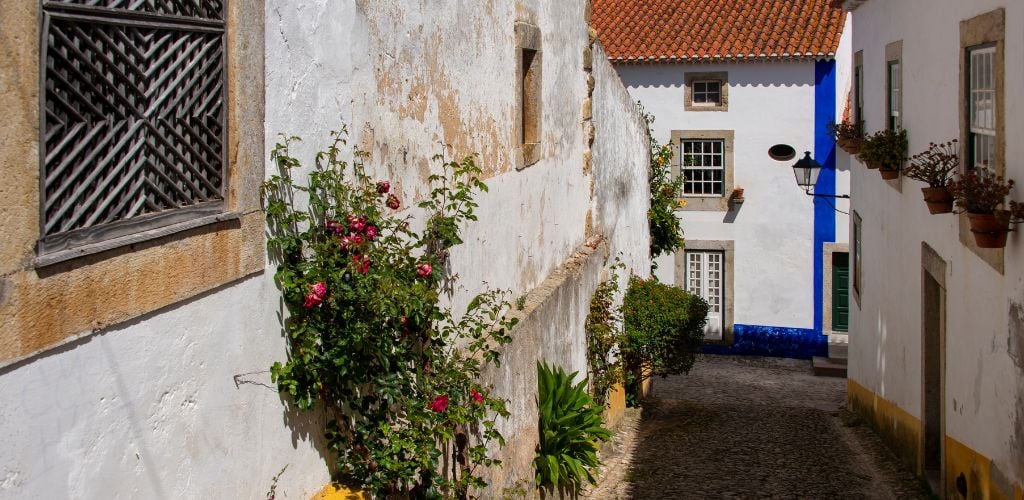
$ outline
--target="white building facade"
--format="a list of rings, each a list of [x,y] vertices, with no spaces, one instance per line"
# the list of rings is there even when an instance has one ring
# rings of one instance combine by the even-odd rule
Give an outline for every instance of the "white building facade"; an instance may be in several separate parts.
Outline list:
[[[934,492],[945,498],[1023,498],[1024,490],[1024,236],[1012,232],[1004,249],[977,249],[963,214],[930,215],[921,197],[922,183],[905,178],[887,182],[842,152],[840,161],[851,161],[853,270],[849,367],[849,396],[851,407],[866,416],[906,462],[931,482]],[[913,0],[885,1],[845,2],[853,17],[852,46],[857,86],[854,104],[869,133],[886,128],[893,119],[908,132],[910,154],[921,152],[932,142],[959,141],[962,169],[984,162],[1010,180],[1024,181],[1024,73],[1024,4],[1016,1],[976,0],[970,2]],[[1024,196],[1018,184],[1009,196],[1020,201]]]
[[[671,33],[645,31],[598,20],[602,37],[629,92],[654,117],[653,136],[661,143],[670,143],[676,155],[672,174],[685,176],[678,212],[685,234],[685,250],[658,258],[656,274],[660,279],[705,296],[713,306],[707,332],[707,352],[803,357],[824,356],[829,332],[843,338],[847,328],[845,279],[848,275],[847,200],[830,196],[848,194],[848,175],[844,165],[837,165],[834,146],[825,127],[844,112],[850,49],[843,36],[845,16],[822,1],[795,1],[782,16],[812,9],[823,21],[818,25],[771,42],[760,30],[772,30],[756,21],[772,5],[743,2],[652,2],[618,2],[608,1],[608,9],[636,9],[619,18],[657,17],[659,7],[686,21],[666,21]],[[814,192],[825,196],[810,197],[796,184],[792,166],[807,151],[824,167]],[[747,52],[688,38],[684,32],[702,33],[719,29],[711,39],[755,40]],[[802,38],[815,46],[806,53],[782,55],[792,38]],[[778,144],[791,146],[793,155],[779,160],[769,157],[769,149]],[[691,10],[704,8],[699,17]]]

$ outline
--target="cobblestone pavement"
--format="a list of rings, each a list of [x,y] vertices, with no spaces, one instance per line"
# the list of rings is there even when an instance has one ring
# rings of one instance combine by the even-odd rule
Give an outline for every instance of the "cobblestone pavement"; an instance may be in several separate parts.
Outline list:
[[[602,455],[605,464],[598,487],[585,491],[582,498],[605,499],[747,498],[878,499],[929,498],[921,483],[906,470],[867,427],[845,409],[846,379],[813,377],[809,361],[737,357],[702,356],[689,375],[654,380],[654,393],[641,410],[631,410]]]

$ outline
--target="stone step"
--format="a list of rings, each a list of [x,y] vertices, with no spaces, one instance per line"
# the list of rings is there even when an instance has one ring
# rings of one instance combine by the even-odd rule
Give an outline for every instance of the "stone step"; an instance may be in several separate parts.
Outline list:
[[[848,334],[837,332],[827,332],[828,340],[827,349],[827,354],[830,359],[842,359],[844,360],[848,358]]]
[[[840,377],[845,378],[847,375],[847,361],[844,359],[835,359],[817,356],[812,358],[812,368],[815,376],[821,376]]]

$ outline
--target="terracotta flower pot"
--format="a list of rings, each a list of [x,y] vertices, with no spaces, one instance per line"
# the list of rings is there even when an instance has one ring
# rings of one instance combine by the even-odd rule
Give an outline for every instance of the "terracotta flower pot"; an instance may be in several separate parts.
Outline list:
[[[922,192],[926,203],[931,214],[940,214],[951,213],[953,208],[953,198],[946,187],[930,187],[922,188]]]
[[[1009,228],[1009,217],[1004,214],[980,214],[968,213],[971,230],[978,248],[1001,248],[1005,247]]]
[[[867,168],[870,169],[878,169],[882,166],[880,162],[872,160],[862,160]]]
[[[859,154],[860,152],[863,141],[863,139],[858,138],[846,139],[846,145],[844,148],[849,154],[854,155]]]
[[[900,174],[900,169],[894,169],[880,168],[879,171],[882,179],[889,180],[894,180],[899,178]]]

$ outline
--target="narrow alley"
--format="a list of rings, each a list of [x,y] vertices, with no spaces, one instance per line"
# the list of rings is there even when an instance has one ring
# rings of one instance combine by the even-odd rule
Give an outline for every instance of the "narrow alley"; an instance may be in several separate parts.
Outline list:
[[[631,498],[792,498],[849,499],[928,498],[917,479],[888,451],[870,429],[845,409],[846,379],[812,376],[809,362],[790,359],[702,356],[688,375],[655,380],[654,393],[641,410],[630,413],[603,454],[605,463],[598,489],[588,491],[583,497],[598,499]]]

